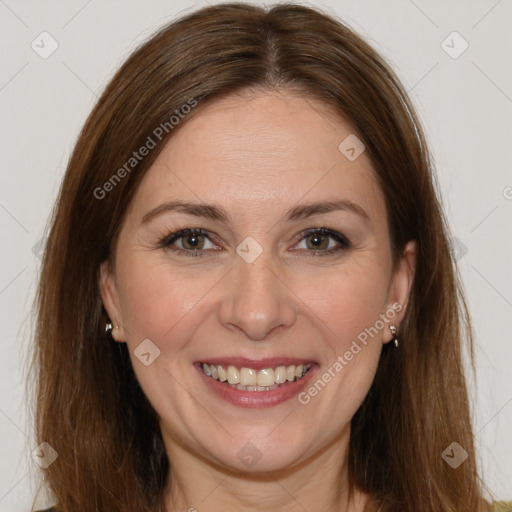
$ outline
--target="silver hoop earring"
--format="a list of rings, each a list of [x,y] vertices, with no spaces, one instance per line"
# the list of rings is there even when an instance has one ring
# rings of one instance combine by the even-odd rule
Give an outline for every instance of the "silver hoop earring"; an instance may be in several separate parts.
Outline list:
[[[113,328],[113,324],[111,322],[107,322],[105,327],[105,331],[108,337],[113,340],[112,332]]]
[[[390,329],[393,335],[393,339],[395,347],[396,348],[398,348],[399,344],[397,336],[397,328],[394,324],[390,325]]]

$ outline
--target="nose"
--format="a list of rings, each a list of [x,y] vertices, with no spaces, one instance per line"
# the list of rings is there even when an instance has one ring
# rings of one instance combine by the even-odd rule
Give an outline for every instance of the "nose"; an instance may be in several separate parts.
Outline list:
[[[220,322],[229,329],[240,329],[249,340],[258,341],[267,339],[271,332],[280,328],[289,328],[296,320],[297,309],[294,300],[294,294],[286,284],[284,279],[264,255],[265,251],[254,262],[248,263],[241,258],[236,258],[233,270],[229,272],[224,284],[219,311]]]

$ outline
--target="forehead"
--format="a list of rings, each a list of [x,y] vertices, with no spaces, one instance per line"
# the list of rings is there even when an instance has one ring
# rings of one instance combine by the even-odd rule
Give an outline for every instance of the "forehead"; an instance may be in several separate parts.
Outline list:
[[[370,160],[364,152],[354,160],[349,160],[339,149],[340,143],[354,136],[354,129],[327,105],[311,98],[287,91],[252,91],[227,96],[197,107],[191,119],[186,119],[166,145],[144,177],[135,196],[132,208],[141,218],[149,209],[167,201],[174,200],[223,204],[238,218],[269,215],[273,218],[301,201],[308,202],[319,200],[347,199],[361,204],[371,217],[381,217],[385,206]]]

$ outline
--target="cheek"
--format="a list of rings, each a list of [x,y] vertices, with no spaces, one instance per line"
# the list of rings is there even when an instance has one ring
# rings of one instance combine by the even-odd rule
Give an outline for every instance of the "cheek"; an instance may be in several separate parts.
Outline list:
[[[323,332],[324,352],[323,366],[315,379],[305,391],[301,398],[301,403],[310,402],[315,409],[314,419],[323,416],[338,418],[332,426],[335,430],[348,424],[368,393],[376,373],[382,349],[382,338],[386,324],[380,319],[385,310],[387,294],[387,282],[385,273],[380,271],[378,266],[366,265],[364,269],[346,266],[343,270],[317,282],[316,293],[308,292],[304,287],[301,292],[306,302],[320,319],[319,325]],[[314,428],[314,420],[312,416],[310,428]]]
[[[314,288],[303,284],[295,289],[303,301],[315,314],[321,321],[321,325],[325,333],[325,338],[336,354],[343,353],[358,336],[374,326],[384,312],[387,296],[387,275],[378,265],[368,264],[346,265],[346,266],[335,271],[331,270],[323,276],[316,275]],[[382,337],[382,327],[378,334],[371,336],[380,341]]]
[[[172,272],[168,264],[157,262],[148,263],[135,261],[126,263],[121,280],[124,284],[120,299],[125,328],[127,335],[128,342],[134,345],[139,339],[150,338],[159,343],[163,341],[186,316],[188,321],[196,314],[197,306],[205,290],[205,283],[208,279],[198,279],[187,273],[183,274]]]

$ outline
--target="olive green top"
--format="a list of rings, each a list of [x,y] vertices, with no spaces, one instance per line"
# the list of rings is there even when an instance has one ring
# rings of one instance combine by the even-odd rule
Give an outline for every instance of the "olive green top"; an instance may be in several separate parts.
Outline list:
[[[507,502],[501,501],[499,502],[494,502],[493,505],[492,512],[512,512],[512,502]]]

